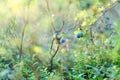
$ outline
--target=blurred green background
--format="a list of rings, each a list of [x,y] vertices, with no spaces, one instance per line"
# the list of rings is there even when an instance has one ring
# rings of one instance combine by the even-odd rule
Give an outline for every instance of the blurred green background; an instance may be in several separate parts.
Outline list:
[[[119,24],[120,16],[120,10],[119,12],[120,5],[117,0],[0,0],[0,80],[119,80],[120,78],[120,46],[119,42],[120,32],[120,22]],[[55,31],[60,30],[63,24],[62,32],[57,36],[61,36],[59,40],[55,38],[56,41],[58,40],[58,43],[54,42],[53,43],[52,49],[50,48],[52,44],[52,39],[54,39],[53,35],[55,35]],[[52,57],[55,53],[57,46],[61,46],[53,59],[53,67],[52,72],[48,71],[48,67],[51,66],[50,61]],[[79,38],[79,33],[83,33],[83,36]],[[60,43],[60,40],[65,38],[65,43],[64,41]],[[53,52],[50,54],[50,50]]]

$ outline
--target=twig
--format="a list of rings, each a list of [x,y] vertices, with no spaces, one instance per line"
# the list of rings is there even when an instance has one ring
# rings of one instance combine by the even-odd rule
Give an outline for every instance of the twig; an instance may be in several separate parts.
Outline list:
[[[50,17],[51,19],[51,13],[50,12],[51,10],[50,9],[48,0],[46,0],[47,10],[48,10],[48,14]],[[52,20],[51,25],[54,31],[56,31],[55,27],[53,23],[53,22]]]
[[[23,52],[23,42],[25,31],[25,30],[27,23],[26,23],[23,28],[22,34],[20,47],[19,52],[20,53],[19,60],[21,63],[21,60]]]
[[[55,39],[53,37],[50,49],[50,53],[51,55],[53,44],[53,43]]]
[[[21,60],[23,52],[23,41],[25,33],[25,30],[27,25],[29,21],[28,22],[29,18],[28,15],[25,21],[25,23],[23,27],[21,39],[21,42],[19,50],[20,55],[19,58],[20,63],[21,61]],[[29,10],[29,6],[30,6],[32,0],[30,0],[29,2],[28,0],[27,9],[28,10]],[[27,13],[28,13],[28,12],[27,11]]]
[[[61,27],[60,28],[60,32],[61,32],[63,28],[65,23],[64,18],[63,18]]]
[[[93,35],[92,28],[90,28],[90,36],[91,38],[90,39],[93,44],[94,46],[95,44],[93,39]]]
[[[60,45],[58,45],[56,50],[54,54],[52,56],[50,62],[50,67],[49,71],[52,72],[53,68],[53,60],[57,53],[59,49]]]

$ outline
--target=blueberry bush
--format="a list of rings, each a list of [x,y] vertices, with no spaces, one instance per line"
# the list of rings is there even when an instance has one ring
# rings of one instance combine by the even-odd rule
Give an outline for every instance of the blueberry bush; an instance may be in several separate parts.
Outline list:
[[[120,4],[120,0],[0,0],[0,80],[120,80],[120,40],[120,10],[119,12]]]

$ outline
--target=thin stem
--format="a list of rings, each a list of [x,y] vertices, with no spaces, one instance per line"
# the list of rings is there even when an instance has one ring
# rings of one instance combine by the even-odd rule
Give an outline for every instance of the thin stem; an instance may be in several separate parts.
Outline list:
[[[60,32],[61,32],[63,28],[65,23],[64,18],[62,21],[62,24],[60,28]]]
[[[60,45],[58,45],[56,50],[54,54],[52,56],[50,62],[50,67],[49,71],[52,72],[53,68],[53,60],[57,53],[59,49]]]
[[[95,44],[93,39],[93,35],[92,28],[90,28],[90,36],[91,38],[90,39],[93,44],[94,46]]]
[[[19,60],[21,63],[21,60],[23,52],[23,42],[25,31],[25,30],[27,23],[26,23],[23,28],[22,34],[20,47],[19,52],[20,53]]]
[[[52,41],[50,49],[50,53],[51,55],[53,44],[53,43],[55,39],[52,39]]]
[[[51,12],[50,14],[51,10],[50,9],[48,0],[46,0],[47,10],[48,10],[48,14],[50,17],[51,19]],[[53,22],[52,20],[51,25],[54,31],[56,31],[55,27],[53,23]]]

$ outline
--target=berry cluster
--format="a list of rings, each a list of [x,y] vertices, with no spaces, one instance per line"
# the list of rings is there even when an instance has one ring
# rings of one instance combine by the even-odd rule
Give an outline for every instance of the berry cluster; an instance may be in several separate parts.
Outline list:
[[[80,32],[76,34],[76,37],[79,38],[83,37],[83,33],[80,33]]]
[[[56,44],[64,44],[66,41],[66,39],[63,34],[57,31],[56,31],[54,35],[53,36],[56,42]],[[76,34],[75,32],[75,37],[78,38],[78,39],[83,37],[83,33],[81,32],[77,32]]]

